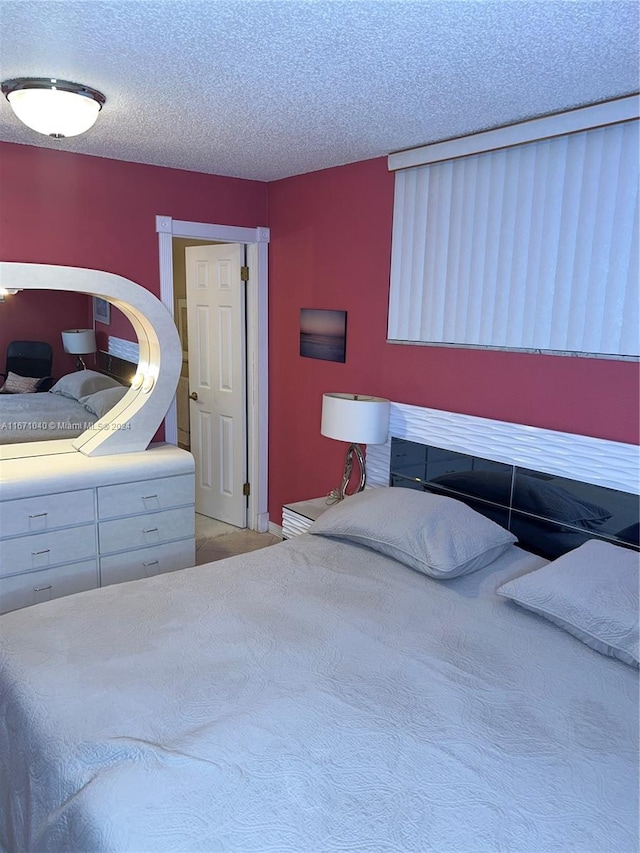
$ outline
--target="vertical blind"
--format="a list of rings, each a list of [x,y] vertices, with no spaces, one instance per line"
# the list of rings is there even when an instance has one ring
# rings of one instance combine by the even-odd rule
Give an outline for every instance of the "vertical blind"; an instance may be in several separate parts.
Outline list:
[[[635,120],[396,171],[388,334],[389,340],[636,357],[640,352],[638,220],[639,161],[638,121]]]

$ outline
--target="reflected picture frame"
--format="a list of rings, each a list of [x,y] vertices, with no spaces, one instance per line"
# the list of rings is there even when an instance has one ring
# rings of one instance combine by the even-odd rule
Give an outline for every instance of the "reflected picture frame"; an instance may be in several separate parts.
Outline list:
[[[107,325],[110,324],[111,307],[110,302],[99,297],[93,297],[93,320]]]

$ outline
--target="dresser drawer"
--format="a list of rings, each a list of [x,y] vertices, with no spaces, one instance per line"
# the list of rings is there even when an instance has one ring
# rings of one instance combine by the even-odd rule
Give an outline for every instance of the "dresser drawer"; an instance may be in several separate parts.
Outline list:
[[[92,488],[68,493],[25,498],[0,503],[1,531],[0,537],[3,538],[41,532],[67,526],[92,522],[94,518],[94,497]]]
[[[100,558],[101,586],[149,577],[159,574],[193,566],[195,561],[195,539],[185,540]]]
[[[96,557],[96,539],[95,524],[29,535],[0,541],[0,577],[32,570],[43,569],[57,564],[81,561]]]
[[[31,572],[6,578],[0,578],[0,614],[52,599],[91,589],[97,588],[98,584],[97,564],[95,560],[80,562],[41,571]]]
[[[195,536],[195,512],[193,506],[186,507],[113,520],[99,523],[99,532],[100,554],[104,555],[168,542]]]
[[[98,488],[98,516],[101,520],[142,513],[151,512],[194,503],[194,479],[192,473],[180,476],[161,478],[150,480],[102,487]]]

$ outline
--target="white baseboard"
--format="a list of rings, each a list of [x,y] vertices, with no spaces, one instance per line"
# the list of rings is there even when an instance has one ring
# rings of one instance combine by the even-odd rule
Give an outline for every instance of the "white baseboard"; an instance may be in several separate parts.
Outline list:
[[[283,530],[281,525],[276,524],[272,522],[268,522],[268,532],[279,537],[283,538]]]

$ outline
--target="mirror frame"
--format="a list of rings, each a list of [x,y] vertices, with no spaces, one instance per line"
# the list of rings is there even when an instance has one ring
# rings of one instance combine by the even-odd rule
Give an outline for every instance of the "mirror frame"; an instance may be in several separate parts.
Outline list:
[[[26,263],[0,262],[0,287],[19,290],[48,290],[77,292],[103,298],[122,311],[131,323],[138,338],[139,350],[138,369],[131,386],[121,401],[87,430],[76,438],[0,446],[0,459],[18,458],[77,452],[87,456],[105,456],[146,450],[161,424],[176,392],[182,361],[181,345],[173,318],[160,300],[144,287],[122,276],[94,269]]]

